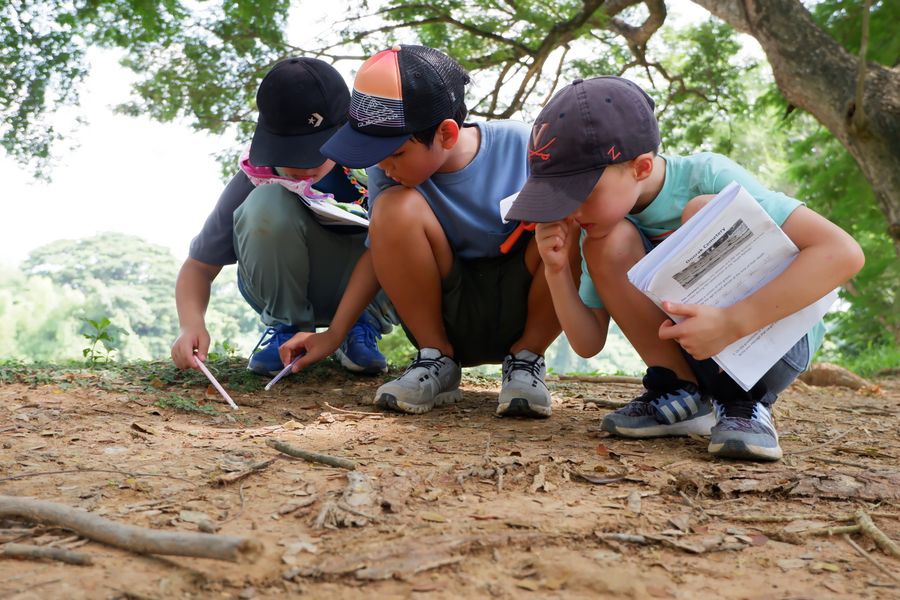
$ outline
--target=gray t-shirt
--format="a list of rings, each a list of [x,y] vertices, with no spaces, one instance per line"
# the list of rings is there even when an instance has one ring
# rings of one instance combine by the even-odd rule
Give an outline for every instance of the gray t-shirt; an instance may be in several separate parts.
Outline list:
[[[243,172],[238,172],[228,183],[200,232],[190,243],[189,257],[207,264],[216,265],[227,265],[237,263],[237,258],[233,238],[233,215],[236,209],[240,206],[255,187]]]

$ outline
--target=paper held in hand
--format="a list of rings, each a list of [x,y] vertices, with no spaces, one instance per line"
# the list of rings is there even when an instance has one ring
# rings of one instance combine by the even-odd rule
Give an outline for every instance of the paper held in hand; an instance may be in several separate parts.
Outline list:
[[[691,219],[662,242],[629,270],[628,279],[660,308],[663,301],[724,307],[747,297],[781,273],[796,257],[799,250],[752,196],[738,183],[732,182]],[[748,390],[797,342],[820,320],[838,297],[835,290],[811,305],[731,344],[713,358],[743,389]],[[679,323],[683,318],[669,315]]]

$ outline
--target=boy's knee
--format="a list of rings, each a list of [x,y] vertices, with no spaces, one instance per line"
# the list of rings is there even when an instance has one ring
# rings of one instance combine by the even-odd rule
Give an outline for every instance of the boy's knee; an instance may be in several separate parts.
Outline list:
[[[601,275],[619,273],[630,268],[646,254],[643,240],[637,228],[630,221],[622,221],[613,228],[605,237],[597,239],[591,239],[584,249],[585,259],[592,273],[596,273]]]
[[[404,232],[415,226],[424,224],[430,215],[433,219],[433,214],[424,197],[421,193],[414,189],[397,186],[386,190],[378,196],[369,224],[370,233],[381,231],[393,231]]]
[[[716,196],[712,194],[706,194],[697,196],[690,200],[685,206],[682,212],[681,219],[682,224],[684,224]]]
[[[302,231],[306,218],[312,216],[301,205],[297,196],[279,185],[272,184],[256,187],[234,213],[234,231],[240,240],[248,238],[282,240],[286,237],[293,239]]]

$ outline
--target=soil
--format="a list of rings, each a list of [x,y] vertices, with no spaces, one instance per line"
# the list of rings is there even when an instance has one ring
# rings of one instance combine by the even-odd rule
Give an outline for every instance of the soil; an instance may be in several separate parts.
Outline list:
[[[71,549],[93,555],[93,566],[0,558],[1,598],[377,598],[898,598],[900,562],[862,533],[828,535],[813,530],[854,524],[854,514],[862,508],[894,543],[900,540],[900,379],[888,378],[857,390],[796,383],[781,396],[775,413],[786,457],[777,463],[745,463],[711,458],[701,437],[630,441],[597,432],[600,419],[612,407],[637,395],[641,385],[550,377],[555,412],[549,420],[500,419],[493,415],[500,381],[470,374],[463,378],[464,401],[417,417],[377,412],[369,401],[381,379],[352,376],[333,364],[287,379],[267,392],[236,363],[216,369],[241,410],[231,411],[197,373],[182,374],[169,367],[56,371],[21,367],[0,372],[0,495],[32,497],[82,509],[115,521],[164,531],[212,531],[259,540],[265,552],[251,565],[196,558],[141,555],[81,538],[67,530],[14,517],[0,517],[0,540]],[[266,444],[271,440],[357,462],[354,472],[285,456]],[[271,458],[276,460],[238,479],[238,473]]]

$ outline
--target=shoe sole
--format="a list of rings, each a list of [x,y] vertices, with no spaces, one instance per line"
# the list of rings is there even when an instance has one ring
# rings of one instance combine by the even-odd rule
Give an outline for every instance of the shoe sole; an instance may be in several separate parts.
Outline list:
[[[340,364],[348,371],[359,374],[372,375],[385,374],[388,370],[387,364],[386,366],[375,369],[362,367],[352,361],[339,349],[335,351],[335,355],[339,360]]]
[[[763,461],[775,461],[780,460],[783,456],[783,452],[779,445],[776,448],[756,446],[739,440],[726,440],[725,442],[719,443],[710,443],[708,447],[708,452],[713,455],[719,457]]]
[[[498,404],[496,411],[496,416],[507,417],[546,418],[551,417],[552,409],[550,406],[530,405],[527,399],[523,398],[512,398],[509,403]]]
[[[657,437],[698,435],[710,437],[712,427],[716,425],[717,420],[714,413],[709,413],[701,417],[668,425],[661,424],[656,426],[650,427],[633,428],[620,426],[610,419],[603,418],[600,429],[621,437],[639,439]]]
[[[383,393],[378,396],[375,401],[375,406],[383,409],[410,414],[422,414],[430,411],[435,407],[449,404],[457,402],[462,399],[462,394],[460,390],[456,389],[436,395],[430,403],[416,404],[411,404],[398,399],[394,394],[387,393]]]

